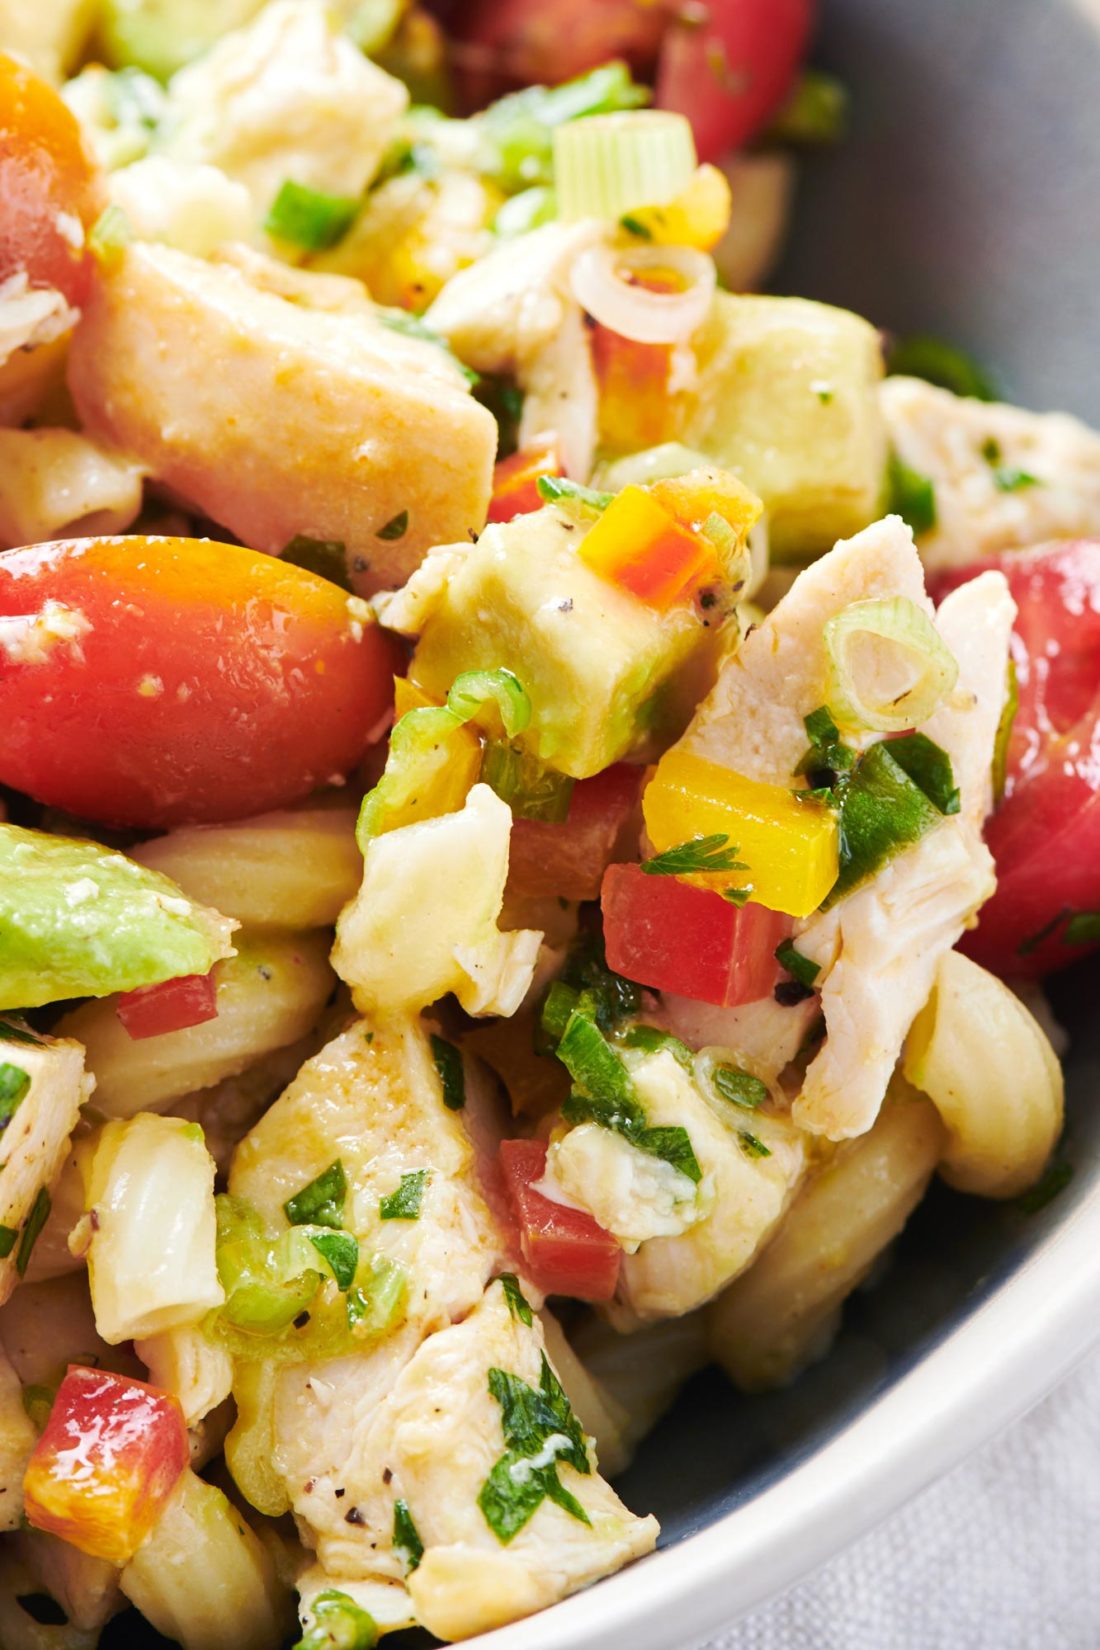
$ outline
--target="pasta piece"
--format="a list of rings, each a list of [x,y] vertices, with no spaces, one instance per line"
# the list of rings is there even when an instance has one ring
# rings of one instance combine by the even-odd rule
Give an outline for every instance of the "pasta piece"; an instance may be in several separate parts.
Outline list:
[[[109,1345],[151,1336],[193,1323],[225,1300],[215,1264],[214,1166],[197,1125],[149,1114],[139,1114],[128,1120],[106,1123],[98,1138],[85,1185],[90,1239],[87,1250],[89,1279],[98,1332]]]
[[[202,1128],[208,1150],[215,1161],[220,1175],[227,1176],[234,1149],[323,1042],[325,1015],[321,1026],[296,1042],[262,1057],[243,1072],[171,1103],[170,1114],[198,1124]]]
[[[117,1018],[115,997],[87,1003],[63,1018],[58,1029],[84,1043],[89,1065],[96,1077],[96,1106],[110,1117],[129,1117],[139,1111],[160,1110],[179,1098],[241,1072],[258,1059],[303,1037],[318,1020],[333,983],[325,936],[238,938],[237,955],[218,965],[217,1017],[197,1026],[134,1041]]]
[[[73,536],[110,535],[126,531],[141,510],[144,475],[140,465],[113,453],[88,437],[67,429],[42,428],[30,430],[0,429],[0,549]]]
[[[751,1392],[786,1384],[812,1359],[845,1298],[867,1274],[878,1255],[898,1234],[923,1194],[943,1148],[943,1130],[933,1106],[895,1081],[894,1092],[870,1132],[838,1149],[808,1180],[774,1237],[753,1266],[707,1310],[711,1353],[740,1388]]]
[[[121,1589],[158,1631],[188,1650],[280,1650],[292,1621],[289,1595],[279,1582],[273,1562],[251,1528],[219,1489],[185,1470],[153,1533],[122,1572]]]
[[[34,1580],[12,1547],[0,1544],[0,1644],[7,1650],[96,1650],[99,1638],[99,1629],[83,1630],[73,1625],[51,1625],[37,1622],[20,1601],[35,1593]]]
[[[17,1530],[20,1526],[23,1510],[23,1476],[36,1440],[36,1432],[24,1408],[20,1381],[0,1343],[0,1532]]]
[[[536,930],[501,932],[497,925],[507,874],[512,812],[485,784],[473,786],[461,810],[387,832],[367,843],[361,891],[340,918],[332,960],[362,1012],[381,1014],[414,1012],[453,990],[468,1014],[514,1014],[530,986],[542,937]]]
[[[661,1320],[627,1336],[618,1332],[605,1319],[595,1314],[583,1321],[571,1337],[571,1350],[606,1402],[622,1419],[617,1438],[617,1466],[600,1450],[601,1466],[612,1476],[630,1464],[637,1446],[671,1407],[684,1382],[710,1362],[705,1312],[697,1311],[680,1317]]]
[[[940,960],[931,997],[911,1028],[904,1059],[905,1077],[930,1097],[948,1131],[940,1168],[943,1178],[960,1191],[998,1199],[1014,1196],[1038,1180],[1063,1126],[1064,1075],[1047,1035],[1029,1010],[1003,982],[959,952],[951,951]]]
[[[131,849],[130,858],[172,879],[191,898],[237,919],[245,929],[303,930],[332,925],[345,903],[355,895],[362,874],[362,860],[355,842],[355,811],[345,807],[278,811],[228,825],[186,827]]]
[[[48,1188],[59,1172],[81,1107],[94,1086],[84,1071],[84,1050],[73,1040],[26,1036],[12,1042],[0,1022],[0,1062],[10,1094],[8,1119],[0,1134],[0,1265],[0,1303],[7,1300],[27,1266],[50,1206]]]
[[[152,1384],[175,1395],[179,1399],[187,1424],[191,1426],[217,1408],[229,1395],[233,1385],[233,1364],[228,1352],[207,1337],[199,1327],[185,1326],[163,1330],[135,1342],[135,1353],[147,1367]]]
[[[307,1631],[315,1618],[313,1606],[320,1594],[337,1591],[370,1615],[382,1634],[416,1626],[417,1619],[406,1587],[400,1582],[371,1579],[365,1580],[340,1578],[336,1586],[320,1565],[314,1565],[297,1578],[297,1587],[300,1597],[300,1614],[303,1627]]]
[[[86,1554],[59,1537],[38,1529],[27,1529],[18,1536],[15,1544],[18,1555],[34,1582],[34,1590],[45,1593],[57,1603],[77,1630],[97,1633],[124,1604],[118,1585],[118,1568],[109,1561]]]

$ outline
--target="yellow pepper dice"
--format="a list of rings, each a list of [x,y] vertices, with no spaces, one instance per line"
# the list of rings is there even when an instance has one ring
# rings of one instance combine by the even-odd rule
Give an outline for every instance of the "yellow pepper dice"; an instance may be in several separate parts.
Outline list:
[[[819,907],[839,875],[838,823],[832,809],[813,800],[801,801],[785,787],[754,781],[697,755],[674,748],[662,758],[642,800],[646,831],[659,854],[697,837],[725,834],[748,870],[737,873],[707,873],[683,879],[704,887],[751,886],[754,902],[795,917],[805,917]]]
[[[731,193],[728,181],[719,169],[708,163],[698,167],[691,181],[680,195],[667,205],[635,209],[630,214],[630,220],[646,230],[653,241],[659,244],[685,245],[706,251],[716,245],[729,227],[731,208]]]
[[[684,525],[650,492],[632,484],[619,493],[577,547],[580,559],[596,573],[626,589],[662,613],[718,570],[714,546]]]
[[[398,721],[409,710],[439,705],[439,701],[428,694],[415,683],[406,677],[394,676],[394,721]]]

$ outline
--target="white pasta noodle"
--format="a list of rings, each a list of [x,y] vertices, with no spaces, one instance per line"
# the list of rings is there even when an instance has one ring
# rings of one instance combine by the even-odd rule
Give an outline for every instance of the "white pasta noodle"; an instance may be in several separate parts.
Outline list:
[[[126,1117],[140,1110],[159,1110],[192,1091],[210,1086],[240,1072],[259,1058],[302,1037],[318,1019],[334,980],[327,961],[327,938],[316,935],[243,939],[237,935],[237,955],[218,966],[217,1018],[186,1029],[133,1041],[116,1015],[117,998],[106,998],[86,1004],[63,1018],[59,1029],[84,1043],[89,1067],[96,1076],[96,1107],[110,1116]]]
[[[103,446],[72,430],[51,428],[30,430],[0,429],[0,547],[7,548],[69,536],[120,533],[130,526],[142,507],[143,472],[139,464],[112,453]]]
[[[583,1322],[572,1337],[571,1348],[590,1380],[596,1383],[606,1405],[623,1418],[618,1437],[621,1467],[600,1462],[611,1475],[628,1465],[638,1445],[671,1406],[685,1381],[710,1361],[705,1312],[699,1311],[656,1322],[626,1336],[601,1317],[595,1315]]]
[[[237,919],[247,929],[308,929],[333,924],[344,904],[354,896],[362,876],[362,859],[355,842],[355,810],[342,807],[273,812],[233,824],[179,829],[131,850],[131,858],[173,879],[189,897]]]
[[[36,1529],[26,1529],[16,1539],[15,1548],[35,1585],[34,1590],[47,1594],[60,1606],[74,1628],[97,1633],[124,1603],[119,1591],[117,1567],[106,1560],[86,1554],[61,1538]]]
[[[1063,1073],[1049,1039],[1031,1012],[1003,982],[960,953],[951,951],[940,960],[932,995],[911,1029],[904,1058],[905,1076],[931,1098],[948,1132],[940,1167],[944,1179],[961,1191],[994,1198],[1013,1197],[1040,1176],[1063,1126]]]
[[[803,1187],[774,1238],[752,1267],[709,1308],[708,1321],[712,1353],[739,1387],[752,1391],[780,1385],[793,1378],[818,1350],[844,1299],[867,1273],[878,1255],[896,1237],[922,1196],[943,1148],[943,1130],[933,1106],[895,1081],[890,1097],[870,1132],[838,1148]]]
[[[36,1439],[35,1430],[24,1408],[20,1382],[0,1343],[0,1531],[12,1531],[19,1528],[23,1510],[22,1482],[25,1468]]]
[[[152,1534],[121,1574],[122,1591],[159,1631],[188,1650],[279,1650],[293,1621],[289,1596],[279,1582],[272,1559],[247,1523],[219,1489],[186,1470]]]
[[[19,1601],[35,1592],[34,1579],[11,1547],[0,1546],[0,1643],[4,1650],[95,1650],[99,1637],[98,1629],[82,1630],[72,1624],[54,1625],[38,1623]]]
[[[87,1252],[90,1285],[98,1332],[109,1344],[156,1335],[161,1331],[191,1324],[225,1300],[215,1265],[214,1167],[198,1126],[151,1114],[140,1114],[128,1120],[106,1123],[98,1139],[88,1177],[85,1197],[91,1236]]]
[[[174,1394],[179,1400],[189,1426],[202,1419],[224,1402],[233,1385],[233,1365],[228,1352],[208,1338],[197,1326],[183,1326],[164,1330],[135,1342],[135,1352],[148,1369],[150,1382]]]

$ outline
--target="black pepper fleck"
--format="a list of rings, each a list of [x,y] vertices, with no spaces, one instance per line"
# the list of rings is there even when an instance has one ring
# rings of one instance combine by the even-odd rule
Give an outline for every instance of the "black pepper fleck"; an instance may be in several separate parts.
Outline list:
[[[310,1313],[307,1311],[303,1311],[296,1316],[293,1321],[293,1326],[298,1329],[304,1328],[310,1321]]]
[[[365,1524],[365,1520],[358,1507],[352,1506],[345,1515],[345,1522],[354,1526],[361,1526]]]

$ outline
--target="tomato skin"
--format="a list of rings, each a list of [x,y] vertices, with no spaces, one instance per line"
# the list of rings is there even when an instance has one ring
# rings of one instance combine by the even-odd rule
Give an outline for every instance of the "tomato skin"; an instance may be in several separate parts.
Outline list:
[[[131,1039],[140,1040],[187,1028],[215,1019],[218,1015],[216,984],[213,971],[205,975],[182,976],[120,994],[115,1012]]]
[[[531,1281],[547,1294],[564,1295],[593,1302],[611,1300],[617,1287],[622,1251],[617,1241],[586,1212],[556,1203],[534,1189],[546,1170],[547,1145],[539,1141],[506,1140],[501,1143],[500,1160],[504,1178],[520,1228],[521,1247]]]
[[[189,1461],[188,1440],[182,1410],[175,1396],[145,1383],[109,1372],[73,1365],[62,1381],[45,1427],[30,1458],[24,1481],[25,1514],[33,1527],[58,1536],[85,1553],[120,1566],[126,1564],[151,1531]]]
[[[53,87],[6,54],[0,57],[0,282],[24,270],[32,286],[52,286],[61,291],[70,304],[80,305],[87,292],[92,266],[78,227],[89,228],[99,212],[100,190],[96,172],[84,148],[78,122]]]
[[[790,918],[752,902],[737,908],[717,893],[695,887],[677,878],[646,874],[638,865],[614,864],[604,874],[601,896],[606,954],[609,967],[642,985],[720,1006],[734,1007],[769,996],[781,975],[774,948],[791,932]]]
[[[1004,573],[1019,608],[1012,642],[1020,703],[1008,748],[1005,796],[986,825],[986,839],[997,863],[998,890],[981,911],[977,929],[965,936],[959,948],[998,974],[1037,977],[1064,967],[1096,946],[1067,943],[1066,919],[1073,913],[1100,911],[1100,541],[1066,541],[989,559],[935,578],[929,585],[936,600],[990,568]]]
[[[595,776],[575,782],[566,819],[560,823],[515,819],[511,831],[508,894],[531,898],[560,897],[569,900],[598,899],[603,872],[616,851],[620,837],[635,811],[641,786],[642,769],[618,762]]]
[[[707,20],[702,23],[689,19],[671,24],[662,42],[656,86],[656,106],[682,113],[691,120],[700,161],[712,161],[743,145],[760,128],[790,90],[807,50],[815,11],[813,0],[709,0]]]
[[[537,484],[540,476],[556,476],[561,474],[561,461],[555,437],[520,450],[494,466],[493,491],[487,518],[488,522],[508,522],[517,515],[539,510],[543,503]]]
[[[0,554],[0,622],[8,644],[0,653],[0,781],[41,801],[97,822],[151,829],[183,823],[226,821],[286,805],[352,769],[389,708],[398,648],[374,625],[353,620],[343,590],[273,557],[208,541],[136,537],[51,543]],[[13,647],[16,615],[39,615],[39,626]],[[70,634],[57,638],[59,622]]]
[[[620,57],[637,69],[645,70],[654,62],[668,11],[662,0],[516,0],[461,0],[446,17],[447,32],[453,44],[453,57],[465,101],[474,108],[509,90],[534,83],[557,84]]]

